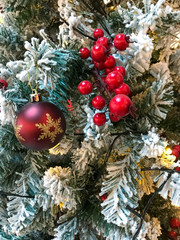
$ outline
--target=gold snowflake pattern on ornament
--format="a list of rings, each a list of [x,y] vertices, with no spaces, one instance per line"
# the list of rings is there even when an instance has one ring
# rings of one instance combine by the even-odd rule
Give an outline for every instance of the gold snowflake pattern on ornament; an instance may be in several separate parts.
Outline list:
[[[40,124],[42,123],[36,124],[34,125],[43,131],[42,132],[38,139],[39,140],[46,139],[44,138],[49,138],[52,143],[54,142],[57,135],[61,133],[63,133],[63,131],[60,125],[61,124],[61,120],[60,116],[55,122],[51,117],[49,113],[46,114],[47,119],[46,123]]]
[[[16,137],[21,141],[25,141],[25,139],[20,135],[20,131],[23,126],[24,125],[16,125],[16,124],[15,122],[15,127],[14,128]]]

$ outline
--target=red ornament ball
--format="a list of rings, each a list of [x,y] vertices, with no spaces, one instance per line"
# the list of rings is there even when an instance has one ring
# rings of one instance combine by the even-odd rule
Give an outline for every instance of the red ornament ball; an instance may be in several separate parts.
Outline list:
[[[106,121],[106,117],[105,113],[96,113],[93,118],[94,124],[98,126],[100,126],[104,125]]]
[[[175,240],[177,240],[177,233],[174,231],[169,231],[169,233],[168,233],[171,238]]]
[[[63,114],[58,107],[53,104],[49,102],[33,102],[25,105],[20,111],[17,115],[14,127],[15,133],[17,138],[21,144],[30,149],[40,151],[49,149],[53,147],[59,143],[65,133],[66,126],[66,122]]]
[[[176,167],[175,170],[180,172],[180,167]]]
[[[114,92],[117,96],[117,94],[123,94],[128,96],[130,93],[130,89],[128,85],[124,83],[122,83],[122,84],[119,88],[115,89],[114,88]]]
[[[105,68],[111,68],[115,66],[115,58],[113,56],[109,56],[109,58],[108,56],[105,62],[104,61]]]
[[[173,149],[176,149],[179,153],[180,151],[180,145],[175,145],[174,144]]]
[[[180,223],[178,219],[176,218],[172,218],[170,221],[170,227],[174,229],[179,228],[180,227]]]
[[[172,149],[172,156],[173,154],[176,158],[176,160],[179,156],[179,151],[175,149]]]
[[[0,89],[3,89],[3,87],[5,91],[6,90],[8,86],[8,85],[7,81],[6,81],[2,79],[0,79]]]
[[[97,45],[102,45],[107,49],[109,45],[109,39],[105,37],[100,37],[96,42]]]
[[[105,68],[105,72],[107,76],[110,72],[114,71],[114,67],[110,68]]]
[[[93,88],[91,82],[90,82],[86,80],[82,81],[81,81],[78,86],[78,91],[79,89],[80,94],[85,95],[87,95],[91,93]]]
[[[93,33],[94,38],[98,39],[99,38],[104,36],[104,33],[102,29],[95,29]]]
[[[106,83],[109,87],[109,88],[113,90],[121,86],[123,82],[123,78],[122,75],[117,72],[113,71],[114,72],[109,73],[106,78]]]
[[[115,69],[113,70],[118,72],[124,77],[126,72],[125,68],[121,66],[117,66],[114,68]]]
[[[129,37],[125,36],[127,35],[121,34],[117,34],[114,39],[114,44],[115,48],[121,51],[127,50],[126,49],[129,45],[129,41],[128,43]]]
[[[104,63],[102,62],[95,62],[94,60],[94,67],[99,70],[103,70],[105,67]]]
[[[104,46],[100,45],[96,45],[94,46],[93,47],[91,52],[91,56],[94,61],[99,62],[104,62],[106,59],[106,48]]]
[[[130,98],[127,96],[123,94],[119,94],[115,96],[114,96],[111,100],[109,104],[109,108],[110,112],[116,116],[123,117],[129,114],[130,110],[131,105],[132,107],[132,102]]]
[[[79,51],[80,56],[82,59],[86,59],[90,56],[90,52],[88,48],[81,48]]]
[[[101,196],[100,197],[103,203],[106,199],[107,199],[108,195],[106,192],[105,194],[104,194]]]
[[[92,105],[95,109],[99,109],[100,110],[104,108],[105,106],[105,99],[101,96],[95,96],[92,100]]]
[[[118,122],[121,118],[121,117],[113,115],[110,111],[109,113],[109,117],[112,122]]]

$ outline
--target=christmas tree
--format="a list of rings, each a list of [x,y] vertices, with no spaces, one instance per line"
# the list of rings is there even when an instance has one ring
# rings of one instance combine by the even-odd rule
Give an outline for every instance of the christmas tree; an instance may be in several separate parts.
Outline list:
[[[180,149],[180,100],[179,95],[180,79],[179,75],[180,61],[180,5],[178,0],[141,0],[135,1],[93,0],[54,0],[48,1],[1,0],[0,47],[0,158],[0,240],[52,240],[135,240],[178,239],[180,224],[180,164],[178,160]]]

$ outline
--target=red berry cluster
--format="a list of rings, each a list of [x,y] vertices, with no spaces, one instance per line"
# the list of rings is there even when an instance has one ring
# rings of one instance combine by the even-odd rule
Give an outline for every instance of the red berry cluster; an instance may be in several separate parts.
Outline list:
[[[104,33],[102,29],[96,29],[93,34],[94,38],[97,39],[92,48],[91,52],[86,48],[81,48],[79,51],[81,59],[86,59],[91,55],[92,60],[97,73],[98,77],[94,83],[97,84],[100,91],[100,95],[94,97],[92,101],[92,105],[95,109],[102,110],[106,105],[109,105],[109,117],[113,122],[117,122],[123,117],[129,114],[132,106],[132,100],[128,97],[131,93],[129,86],[125,83],[122,82],[126,72],[123,66],[116,66],[116,62],[114,57],[110,54],[112,46],[119,50],[124,51],[129,45],[129,37],[123,34],[117,34],[112,44],[111,38],[104,37]],[[93,86],[91,82],[85,80],[79,83],[78,90],[83,96],[92,92]],[[93,120],[96,125],[100,126],[104,125],[106,121],[106,117],[105,112],[101,113],[95,113]],[[109,98],[107,101],[107,94]],[[114,97],[111,96],[112,93]],[[100,90],[103,88],[103,91]],[[103,93],[106,92],[106,94]]]
[[[170,221],[170,227],[173,229],[175,229],[168,232],[168,233],[171,238],[172,239],[176,240],[178,235],[180,235],[175,231],[173,230],[179,230],[180,226],[180,223],[178,219],[176,218],[172,218]]]
[[[180,151],[180,145],[174,145],[172,149],[172,156],[173,154],[176,158],[177,159],[178,159]]]

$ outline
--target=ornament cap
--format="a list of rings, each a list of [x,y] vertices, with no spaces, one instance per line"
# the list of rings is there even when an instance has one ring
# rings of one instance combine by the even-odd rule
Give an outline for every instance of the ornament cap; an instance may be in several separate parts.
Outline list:
[[[34,94],[30,94],[30,102],[40,102],[42,99],[40,93],[39,95],[35,89],[35,93]]]

